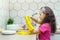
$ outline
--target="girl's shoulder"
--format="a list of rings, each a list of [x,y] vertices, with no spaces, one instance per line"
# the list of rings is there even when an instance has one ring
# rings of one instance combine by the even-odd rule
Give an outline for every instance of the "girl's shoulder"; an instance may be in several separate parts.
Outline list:
[[[47,27],[51,25],[48,23],[44,23],[40,25],[46,27]]]
[[[44,23],[41,25],[50,25],[50,23]]]

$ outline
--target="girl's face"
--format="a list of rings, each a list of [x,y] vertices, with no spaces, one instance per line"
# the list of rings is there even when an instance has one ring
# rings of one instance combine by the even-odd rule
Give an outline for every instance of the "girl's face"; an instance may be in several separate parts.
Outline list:
[[[45,14],[40,10],[39,9],[39,13],[40,17],[39,15],[40,20],[44,20],[45,16]]]

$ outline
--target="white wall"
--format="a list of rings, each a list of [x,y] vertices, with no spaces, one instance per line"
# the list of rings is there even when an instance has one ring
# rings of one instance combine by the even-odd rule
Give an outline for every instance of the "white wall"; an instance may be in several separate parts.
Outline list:
[[[17,24],[16,23],[20,24],[21,22],[24,23],[26,22],[23,20],[25,18],[21,18],[26,15],[30,15],[30,17],[33,13],[37,12],[37,10],[41,7],[46,5],[50,7],[51,7],[55,14],[57,21],[57,28],[60,28],[60,21],[59,23],[60,19],[59,16],[60,18],[60,0],[10,0],[10,17],[14,18],[15,22],[13,23]]]
[[[9,0],[0,0],[0,27],[5,28],[7,19],[8,19],[9,15]]]
[[[60,28],[60,22],[59,22],[60,20],[59,16],[60,18],[60,0],[0,0],[0,27],[5,27],[6,26],[6,22],[9,17],[9,16],[13,18],[14,18],[14,23],[17,24],[24,23],[25,24],[24,18],[22,18],[26,15],[30,15],[31,17],[32,14],[37,12],[39,8],[43,6],[47,6],[51,7],[55,14],[57,22],[57,28]],[[11,12],[9,12],[9,11],[10,11]],[[9,14],[10,13],[10,16]]]

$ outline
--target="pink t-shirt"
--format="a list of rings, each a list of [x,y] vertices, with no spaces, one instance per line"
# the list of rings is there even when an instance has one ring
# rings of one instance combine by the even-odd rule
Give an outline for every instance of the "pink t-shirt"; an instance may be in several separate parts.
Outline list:
[[[41,32],[38,36],[39,40],[50,40],[51,31],[51,27],[49,23],[45,23],[40,26],[39,27],[40,32]]]

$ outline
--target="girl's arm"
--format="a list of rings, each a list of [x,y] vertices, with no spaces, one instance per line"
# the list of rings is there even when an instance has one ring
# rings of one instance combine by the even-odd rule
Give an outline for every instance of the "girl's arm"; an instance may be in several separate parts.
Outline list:
[[[31,18],[32,20],[39,24],[41,24],[41,21],[39,21],[36,19],[32,17]]]
[[[40,32],[38,28],[35,30],[34,29],[32,33],[35,34],[40,34]]]

